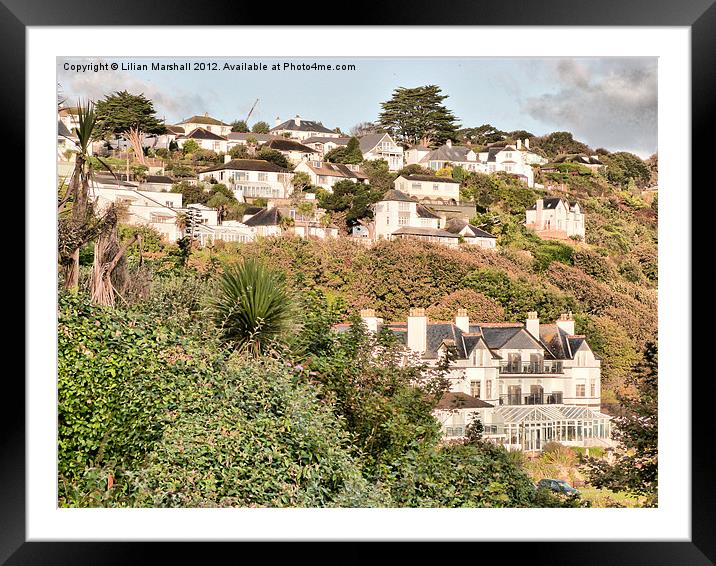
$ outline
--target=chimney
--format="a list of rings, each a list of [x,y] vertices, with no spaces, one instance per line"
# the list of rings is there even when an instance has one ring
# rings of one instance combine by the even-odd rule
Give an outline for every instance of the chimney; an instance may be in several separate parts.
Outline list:
[[[379,324],[380,326],[384,320],[375,316],[375,309],[362,309],[360,312],[360,316],[370,332],[378,333]]]
[[[529,150],[529,138],[525,138],[524,143],[524,147]]]
[[[224,163],[227,163],[231,161],[232,159],[231,155],[227,153],[227,154],[224,155]]]
[[[301,120],[300,115],[297,114],[294,120],[297,127],[300,127],[301,125]]]
[[[543,224],[542,214],[543,210],[543,199],[541,198],[536,201],[536,208],[535,227],[538,231],[544,229]]]
[[[517,139],[516,145],[516,149],[519,150],[523,149],[522,148],[522,141],[521,139]]]
[[[281,123],[280,117],[278,115],[275,120],[275,127],[280,125]]]
[[[421,308],[410,308],[409,315],[407,321],[407,344],[409,348],[415,352],[422,354],[426,351],[427,319],[425,315],[425,309]]]
[[[539,340],[539,336],[540,324],[537,312],[531,310],[528,314],[525,325],[527,331],[534,337]]]
[[[449,139],[447,140],[445,145],[449,148],[453,147],[452,146],[452,141],[453,140]]]
[[[206,113],[205,111],[204,117],[208,117],[209,116],[207,111]]]
[[[470,326],[468,314],[466,309],[459,308],[461,309],[457,309],[457,314],[455,320],[455,326],[459,328],[463,333],[470,333]]]
[[[562,313],[556,323],[558,327],[569,335],[575,335],[575,323],[571,311],[568,313]]]

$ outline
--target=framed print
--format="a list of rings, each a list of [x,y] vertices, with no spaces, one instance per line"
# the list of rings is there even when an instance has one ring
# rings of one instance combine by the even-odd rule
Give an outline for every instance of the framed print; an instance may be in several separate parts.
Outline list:
[[[420,4],[394,4],[369,19],[361,8],[350,26],[316,22],[307,12],[274,20],[252,6],[139,5],[5,2],[2,7],[7,134],[26,148],[27,375],[3,413],[1,558],[9,564],[146,561],[153,549],[170,559],[183,558],[185,546],[145,542],[341,542],[371,554],[374,541],[490,542],[511,556],[548,563],[714,564],[712,466],[706,443],[707,387],[692,369],[691,294],[691,178],[700,169],[711,102],[716,9],[708,0],[679,7],[665,3],[601,4],[550,2],[513,9],[459,2],[436,14]],[[54,184],[56,203],[43,189]]]

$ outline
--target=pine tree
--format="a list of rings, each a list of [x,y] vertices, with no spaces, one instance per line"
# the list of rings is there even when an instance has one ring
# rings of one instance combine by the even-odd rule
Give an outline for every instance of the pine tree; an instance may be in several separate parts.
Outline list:
[[[452,113],[441,103],[449,96],[441,94],[441,89],[435,85],[429,85],[413,88],[396,88],[390,101],[382,103],[383,112],[379,115],[379,124],[389,132],[400,143],[409,145],[420,144],[436,147],[443,144],[448,140],[455,140],[457,136],[457,120]]]

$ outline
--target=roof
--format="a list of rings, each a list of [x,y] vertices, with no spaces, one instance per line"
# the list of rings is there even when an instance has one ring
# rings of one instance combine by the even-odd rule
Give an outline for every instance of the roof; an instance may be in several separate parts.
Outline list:
[[[174,182],[171,177],[166,176],[162,175],[149,175],[145,178],[147,183],[156,183],[173,184]]]
[[[217,125],[228,126],[230,125],[207,115],[202,116],[196,115],[190,118],[186,119],[178,124],[197,123],[209,125]]]
[[[186,139],[195,139],[216,140],[223,141],[227,140],[227,138],[214,133],[207,130],[203,128],[196,128],[188,134],[179,137]]]
[[[249,132],[232,132],[226,135],[228,140],[247,140],[253,138],[258,142],[268,142],[275,139],[279,139],[282,137],[269,134],[265,134]]]
[[[571,162],[589,165],[605,165],[598,157],[594,155],[578,154],[568,154],[566,155],[561,155],[557,157],[552,161],[555,163],[560,163]]]
[[[288,172],[288,170],[268,161],[257,159],[234,159],[226,163],[225,163],[199,171],[200,174],[214,171],[223,170],[256,171],[267,172]]]
[[[315,150],[297,141],[286,138],[278,137],[273,139],[266,144],[268,148],[280,151],[295,151],[307,153],[314,153]]]
[[[494,414],[502,419],[504,423],[517,423],[532,419],[550,421],[579,420],[611,419],[609,416],[600,412],[585,406],[559,405],[535,405],[533,406],[501,406],[496,408]]]
[[[459,181],[454,180],[450,177],[444,177],[425,175],[402,175],[403,178],[410,181],[423,181],[430,182],[459,184]]]
[[[391,189],[386,192],[381,200],[386,201],[397,201],[412,202],[416,202],[416,200],[411,198],[411,197],[401,191],[395,189]]]
[[[305,144],[314,143],[333,143],[337,145],[346,145],[350,139],[349,137],[333,137],[315,136],[311,136],[305,139],[301,142]]]
[[[450,232],[457,234],[467,227],[469,233],[464,235],[465,237],[488,238],[496,239],[497,237],[473,225],[469,224],[463,220],[458,218],[454,218],[447,221],[444,229]]]
[[[449,161],[462,162],[467,161],[467,154],[472,150],[465,146],[452,146],[444,145],[427,154],[421,161],[423,162],[434,161]]]
[[[359,146],[362,153],[366,153],[370,151],[377,146],[380,141],[388,134],[384,133],[374,133],[372,134],[367,134],[359,138]]]
[[[128,182],[124,180],[118,178],[95,175],[94,180],[97,184],[110,185],[116,185],[122,187],[127,187],[136,188],[139,186],[137,184]]]
[[[281,219],[281,215],[277,207],[270,208],[264,208],[243,222],[247,226],[275,226],[279,224]]]
[[[490,408],[494,406],[476,397],[460,392],[447,392],[444,395],[436,406],[435,409],[453,409],[486,408]]]
[[[417,204],[416,210],[418,217],[425,218],[429,218],[438,219],[441,217],[436,214],[431,210],[425,206],[421,204]]]
[[[428,236],[433,236],[447,238],[458,238],[459,236],[443,230],[434,228],[404,226],[393,232],[393,235],[399,235],[403,234],[407,235]]]
[[[563,199],[556,197],[545,197],[541,199],[543,203],[543,209],[555,209]],[[536,210],[537,205],[535,204],[528,208],[528,210]]]
[[[67,137],[75,137],[65,125],[62,121],[57,121],[58,127],[58,136]]]
[[[334,133],[333,131],[327,128],[320,123],[315,121],[300,119],[300,125],[297,125],[295,119],[290,119],[274,127],[269,131],[280,130],[307,131],[312,131],[328,133]]]

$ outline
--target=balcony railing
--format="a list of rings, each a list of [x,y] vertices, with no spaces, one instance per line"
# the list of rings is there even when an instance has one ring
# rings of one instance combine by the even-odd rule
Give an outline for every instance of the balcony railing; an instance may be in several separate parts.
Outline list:
[[[529,394],[525,395],[521,394],[504,394],[499,396],[499,404],[512,406],[517,405],[533,405],[556,404],[563,404],[563,392],[553,392],[555,393]]]
[[[524,362],[516,363],[506,362],[500,364],[500,374],[564,374],[562,362]]]

